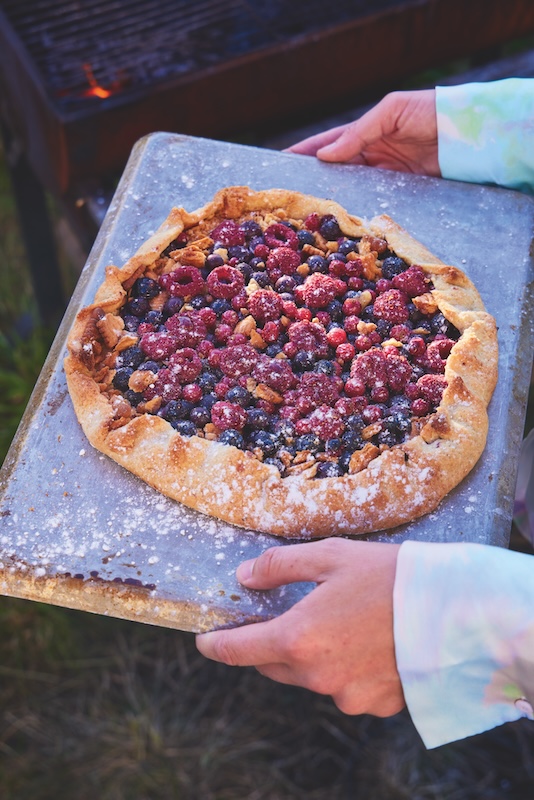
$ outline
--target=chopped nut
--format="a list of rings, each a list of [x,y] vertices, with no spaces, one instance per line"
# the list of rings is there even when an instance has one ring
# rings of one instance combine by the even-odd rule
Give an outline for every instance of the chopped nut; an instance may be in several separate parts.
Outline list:
[[[126,349],[135,345],[138,343],[139,338],[136,334],[130,333],[126,333],[121,336],[115,348],[115,352],[121,352]]]
[[[204,266],[206,259],[205,253],[200,249],[194,245],[190,245],[186,247],[172,252],[171,257],[181,264],[201,268]]]
[[[368,334],[376,330],[376,324],[371,322],[367,322],[360,320],[357,324],[357,329],[358,333],[363,334]],[[361,303],[361,297],[360,300]]]
[[[380,422],[375,422],[365,427],[361,432],[362,438],[367,441],[380,432],[382,428]]]
[[[263,349],[267,347],[267,343],[263,339],[260,334],[257,333],[255,329],[252,329],[250,333],[250,341],[253,346],[257,349]]]
[[[359,295],[358,299],[362,307],[362,309],[365,308],[372,303],[373,298],[371,293],[369,290],[365,290]]]
[[[256,321],[252,315],[248,313],[248,315],[238,322],[235,328],[235,333],[243,334],[250,337],[251,332],[256,329],[257,325]]]
[[[108,349],[112,349],[117,343],[124,328],[124,322],[121,317],[111,314],[107,314],[102,318],[98,319],[96,322],[96,326],[100,334],[105,345]]]
[[[141,413],[156,413],[161,407],[163,401],[160,396],[156,396],[148,401],[139,403],[137,407],[137,411]]]
[[[278,393],[269,387],[265,384],[259,383],[254,391],[254,396],[261,399],[271,402],[275,404],[281,404],[283,401],[283,397]]]
[[[420,295],[413,298],[413,302],[419,311],[425,315],[432,315],[438,310],[438,306],[431,291]]]
[[[135,392],[141,393],[156,380],[156,373],[149,370],[135,370],[130,377],[128,383],[129,388]]]
[[[370,443],[367,443],[362,450],[355,451],[352,456],[349,463],[349,473],[354,474],[359,472],[366,468],[371,461],[378,456],[380,452],[378,447]]]

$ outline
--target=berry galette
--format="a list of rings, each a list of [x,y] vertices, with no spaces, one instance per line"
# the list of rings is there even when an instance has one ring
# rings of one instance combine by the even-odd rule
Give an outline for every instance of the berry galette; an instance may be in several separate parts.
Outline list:
[[[378,216],[367,225],[334,202],[284,190],[253,191],[244,186],[222,189],[208,205],[192,213],[175,207],[161,227],[122,268],[110,266],[92,304],[79,312],[69,338],[65,370],[76,414],[91,444],[167,496],[201,512],[244,527],[294,539],[372,532],[406,523],[435,508],[475,465],[486,443],[488,404],[497,378],[497,330],[475,287],[461,270],[441,262],[387,216]]]

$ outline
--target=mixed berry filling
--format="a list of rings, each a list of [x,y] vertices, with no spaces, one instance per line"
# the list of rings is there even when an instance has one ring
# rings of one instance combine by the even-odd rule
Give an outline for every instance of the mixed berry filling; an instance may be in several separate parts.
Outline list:
[[[192,231],[177,238],[144,275],[131,282],[121,313],[125,332],[107,359],[113,375],[109,394],[127,399],[131,415],[149,413],[165,418],[182,436],[198,436],[236,447],[277,468],[283,477],[300,473],[312,478],[339,476],[362,469],[373,457],[413,436],[439,404],[446,384],[444,374],[446,359],[459,334],[438,309],[432,295],[432,282],[420,267],[406,263],[388,248],[387,241],[368,235],[355,239],[343,235],[335,216],[312,214],[304,221],[266,218],[256,213],[244,221],[225,220],[196,240]]]

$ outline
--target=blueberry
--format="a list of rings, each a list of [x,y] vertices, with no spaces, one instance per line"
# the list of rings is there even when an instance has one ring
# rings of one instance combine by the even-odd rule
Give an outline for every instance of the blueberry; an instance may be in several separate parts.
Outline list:
[[[349,239],[345,239],[339,244],[338,249],[338,253],[345,255],[351,252],[356,252],[358,245],[357,241]]]
[[[356,432],[360,432],[366,425],[361,415],[362,414],[352,414],[346,418],[346,423],[349,429]]]
[[[209,392],[202,397],[199,403],[199,405],[206,409],[210,410],[213,406],[219,399],[217,395],[213,392]]]
[[[312,453],[320,452],[324,446],[320,438],[314,434],[310,433],[308,434],[304,434],[298,437],[295,441],[295,445],[298,451],[309,451]]]
[[[172,422],[174,420],[185,419],[189,414],[192,408],[192,404],[184,400],[179,399],[177,400],[171,400],[160,410],[159,415],[165,419]]]
[[[236,386],[229,389],[226,395],[226,400],[232,403],[235,403],[239,405],[244,408],[246,408],[251,405],[252,401],[252,396],[248,390],[240,386]]]
[[[317,273],[315,272],[326,274],[328,273],[328,264],[325,258],[321,256],[317,255],[313,255],[308,258],[307,263],[309,268],[312,273]]]
[[[143,277],[138,279],[133,286],[133,294],[138,297],[144,297],[150,299],[156,297],[160,291],[159,287],[156,281],[150,278]]]
[[[202,428],[211,421],[211,415],[210,410],[203,406],[199,405],[191,409],[189,416],[191,422],[193,422],[198,428]]]
[[[291,276],[287,275],[284,275],[276,281],[275,286],[276,291],[281,294],[287,292],[291,293],[295,289],[296,283],[295,279]]]
[[[271,418],[269,414],[262,409],[258,408],[249,408],[247,411],[247,425],[254,430],[267,430],[271,422]]]
[[[149,309],[149,302],[146,297],[142,297],[134,298],[136,297],[130,299],[129,303],[127,304],[127,308],[130,314],[137,317],[141,317],[145,315]]]
[[[331,241],[337,239],[342,235],[336,218],[332,215],[325,215],[322,220],[319,227],[320,234],[327,240]]]
[[[156,361],[148,360],[140,364],[138,368],[142,371],[151,371],[156,373],[160,370],[160,366]]]
[[[343,474],[343,470],[337,462],[330,462],[326,461],[318,464],[316,475],[317,478],[338,477]]]
[[[392,324],[383,319],[378,319],[377,324],[376,330],[382,339],[388,338],[391,330]]]
[[[341,454],[338,459],[338,465],[344,474],[349,471],[349,465],[354,451],[344,450]]]
[[[276,444],[276,440],[273,434],[271,434],[264,430],[259,430],[261,431],[254,432],[250,438],[250,443],[253,448],[258,448],[263,452],[264,456],[273,456],[275,453],[277,448]]]
[[[397,443],[397,439],[394,433],[390,430],[384,429],[378,433],[377,438],[378,443],[389,447],[393,447]]]
[[[430,320],[431,329],[434,334],[447,334],[449,329],[449,323],[441,312],[438,312],[432,316]]]
[[[112,381],[114,387],[122,392],[128,390],[128,386],[129,380],[135,369],[128,367],[122,367],[116,371]]]
[[[315,372],[331,376],[335,373],[335,366],[334,362],[326,359],[321,359],[315,363],[313,370]]]
[[[353,452],[362,448],[363,446],[363,439],[356,431],[352,430],[346,430],[341,437],[344,450],[349,450],[347,451]]]
[[[163,314],[159,311],[153,310],[149,310],[144,319],[144,322],[155,326],[156,328],[163,324],[164,319]]]
[[[249,264],[244,262],[239,262],[235,268],[240,271],[243,276],[247,283],[251,276],[253,271],[253,267]]]
[[[208,255],[206,259],[206,266],[211,270],[224,264],[224,260],[219,254],[213,253]]]
[[[269,344],[265,350],[265,354],[270,357],[273,358],[281,352],[283,345],[277,343]]]
[[[135,407],[144,400],[143,394],[132,390],[128,389],[124,391],[124,397],[131,405]]]
[[[136,332],[138,328],[140,323],[140,319],[130,314],[124,314],[123,318],[125,330],[129,332]]]
[[[269,457],[264,459],[264,463],[275,466],[282,475],[285,470],[284,464],[279,458],[273,457]]]
[[[234,429],[226,429],[220,434],[219,439],[220,443],[233,446],[239,449],[244,449],[244,439],[242,435],[238,430]]]
[[[297,236],[300,247],[302,247],[307,244],[310,245],[315,245],[315,238],[312,232],[304,229],[297,232]]]
[[[182,298],[176,297],[170,297],[165,303],[163,307],[163,312],[164,316],[168,318],[179,312],[183,306],[183,302]]]
[[[294,424],[288,420],[280,418],[271,426],[271,431],[282,445],[291,444],[294,442],[296,434]]]
[[[220,317],[225,311],[231,310],[231,304],[227,300],[223,299],[215,299],[211,305],[212,310],[216,313],[216,315]]]
[[[337,300],[333,300],[327,305],[326,310],[329,315],[333,321],[341,321],[343,318],[343,305],[341,301]],[[359,296],[356,292],[354,296]]]
[[[250,271],[248,276],[249,278],[253,272],[257,271],[264,272],[266,268],[265,261],[260,257],[255,256],[250,259],[249,264]]]
[[[252,273],[251,278],[257,282],[260,287],[265,288],[269,285],[270,281],[269,275],[265,272],[256,271]]]
[[[326,258],[328,264],[329,264],[335,261],[339,261],[344,263],[347,261],[346,256],[342,253],[338,251],[336,252],[330,253]]]
[[[125,349],[120,355],[118,359],[118,364],[122,367],[129,367],[135,370],[142,364],[145,359],[145,355],[138,346],[132,346],[132,347]]]
[[[217,382],[216,376],[212,373],[205,371],[203,371],[197,379],[197,383],[200,387],[204,393],[209,393],[215,386]]]
[[[333,456],[339,456],[343,450],[343,443],[341,439],[336,437],[327,440],[325,444],[325,451],[328,455]]]
[[[195,435],[197,431],[196,427],[193,422],[186,420],[180,420],[172,419],[171,422],[172,427],[179,433],[184,436],[190,436]]]
[[[248,247],[241,245],[236,245],[228,247],[228,254],[229,258],[236,258],[240,262],[248,262],[252,257],[252,253]]]
[[[252,220],[246,220],[239,226],[241,231],[243,231],[246,239],[252,239],[256,237],[262,237],[262,229],[260,225],[256,222]]]
[[[299,372],[304,371],[308,371],[313,369],[315,362],[315,355],[310,351],[306,350],[302,350],[297,352],[295,356],[292,360],[293,364],[295,370]]]
[[[196,310],[200,310],[208,305],[206,298],[202,295],[196,295],[195,297],[191,298],[190,303],[191,307]]]
[[[394,256],[389,256],[384,259],[382,263],[382,277],[386,278],[390,280],[395,276],[403,272],[408,269],[408,264],[398,257]]]

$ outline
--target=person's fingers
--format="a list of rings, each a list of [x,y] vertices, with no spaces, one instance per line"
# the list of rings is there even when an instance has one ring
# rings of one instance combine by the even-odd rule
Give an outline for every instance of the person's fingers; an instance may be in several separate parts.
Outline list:
[[[318,542],[311,542],[270,548],[254,559],[243,562],[238,568],[236,574],[239,581],[248,588],[261,589],[272,589],[286,584],[303,581],[321,582],[329,571],[338,561],[340,552],[346,545],[345,540],[331,539]]]
[[[270,633],[274,620],[227,630],[213,631],[196,635],[196,644],[200,653],[210,659],[232,666],[258,666],[277,663],[280,657],[279,650],[279,632]]]
[[[316,155],[320,160],[345,162],[351,161],[356,157],[360,156],[365,149],[375,142],[379,140],[388,132],[383,125],[388,124],[394,125],[393,119],[388,116],[384,115],[384,100],[368,111],[359,119],[346,126],[335,139],[317,150]]]
[[[308,155],[315,155],[318,149],[329,144],[339,136],[346,126],[342,125],[316,134],[294,144],[284,150],[284,152],[294,153]]]

